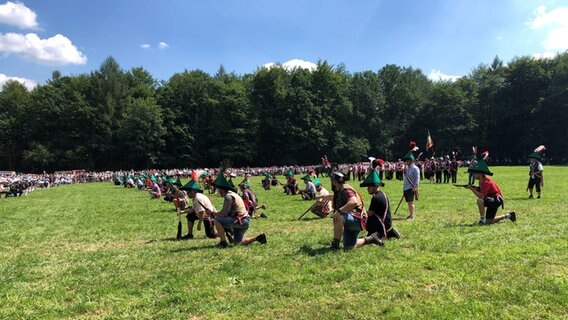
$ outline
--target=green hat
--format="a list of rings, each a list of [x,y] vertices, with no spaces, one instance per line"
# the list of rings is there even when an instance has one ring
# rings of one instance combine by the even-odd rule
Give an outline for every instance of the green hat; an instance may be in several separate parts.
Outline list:
[[[219,189],[226,190],[236,191],[236,190],[233,184],[228,181],[227,180],[221,172],[217,177],[213,183],[213,186]]]
[[[292,171],[293,170],[290,170],[288,171],[283,175],[288,176],[293,176],[294,175]]]
[[[166,182],[172,184],[174,184],[174,180],[173,177],[168,177],[170,178],[167,178]]]
[[[309,174],[307,174],[303,177],[300,179],[303,180],[312,181],[312,177],[311,174],[307,173]]]
[[[544,160],[543,159],[540,153],[536,152],[534,152],[528,155],[529,160],[530,159],[542,160],[540,161]]]
[[[155,176],[153,176],[149,179],[153,182],[157,182],[157,180]]]
[[[199,184],[193,180],[190,180],[187,184],[181,187],[180,190],[193,190],[199,193],[200,193],[204,192],[199,188]]]
[[[481,158],[473,168],[468,169],[468,172],[474,173],[478,173],[492,176],[493,174],[494,173],[490,172],[486,161],[482,159]]]
[[[360,185],[360,187],[373,186],[380,186],[380,187],[384,186],[384,184],[381,180],[379,176],[375,170],[371,170],[371,171],[365,179]]]
[[[321,183],[321,182],[319,178],[317,177],[315,177],[313,181],[313,182],[316,187],[322,184]]]
[[[410,151],[402,158],[405,160],[413,160],[411,161],[415,160],[415,158],[412,151]]]
[[[179,186],[183,186],[183,185],[179,177],[178,177],[174,184],[174,185]]]

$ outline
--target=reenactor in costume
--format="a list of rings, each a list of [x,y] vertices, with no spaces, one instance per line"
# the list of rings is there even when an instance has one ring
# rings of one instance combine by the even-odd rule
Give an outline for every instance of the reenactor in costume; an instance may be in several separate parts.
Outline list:
[[[197,231],[201,230],[201,225],[203,224],[205,228],[205,235],[209,238],[215,238],[216,234],[214,229],[212,220],[216,211],[211,201],[203,192],[200,188],[198,182],[191,180],[188,183],[180,188],[180,192],[188,193],[186,194],[193,201],[193,206],[185,210],[187,221],[188,231],[187,235],[183,236],[182,239],[194,239],[193,230],[194,223],[198,220]]]
[[[224,200],[222,209],[216,213],[214,222],[217,233],[221,239],[221,240],[217,246],[220,248],[226,248],[228,244],[225,232],[226,229],[232,229],[234,232],[234,244],[248,245],[253,242],[257,241],[263,244],[267,243],[266,235],[263,232],[255,237],[248,238],[244,238],[245,233],[249,227],[251,218],[249,215],[243,200],[236,192],[235,188],[231,186],[223,174],[219,174],[215,180],[214,185],[219,191]]]
[[[271,175],[267,173],[264,174],[264,179],[262,181],[262,186],[264,190],[270,190],[271,186]]]
[[[312,175],[309,173],[305,175],[305,176],[301,178],[304,182],[306,186],[305,190],[300,190],[299,193],[301,196],[303,200],[312,200],[315,198],[316,194],[316,189],[315,185],[312,181]]]
[[[479,182],[479,188],[469,184],[463,187],[470,190],[477,198],[477,205],[480,217],[479,225],[484,225],[496,223],[505,219],[509,219],[514,223],[516,220],[516,213],[513,211],[500,216],[495,216],[499,208],[500,207],[504,208],[504,196],[497,184],[492,179],[488,177],[494,175],[489,169],[485,159],[480,159],[474,167],[469,169],[468,172],[473,173]]]
[[[528,157],[530,161],[529,170],[529,180],[528,184],[527,189],[530,192],[529,199],[533,199],[533,188],[536,187],[537,197],[539,200],[541,197],[541,189],[544,185],[543,172],[543,166],[541,162],[543,159],[541,153],[547,149],[542,145],[535,149],[533,153],[529,154]]]
[[[335,211],[333,217],[334,225],[333,240],[329,249],[339,249],[340,242],[343,237],[343,250],[348,250],[369,244],[384,245],[380,237],[376,232],[371,235],[364,238],[358,239],[359,232],[366,229],[366,222],[367,218],[361,195],[352,187],[345,183],[346,176],[339,172],[331,172],[331,178],[334,192],[333,196],[333,200]]]
[[[161,198],[162,192],[157,180],[155,176],[153,176],[150,178],[151,184],[151,188],[149,192],[152,199],[157,199]]]
[[[415,159],[412,151],[417,151],[418,149],[415,142],[411,140],[410,145],[411,150],[404,156],[404,161],[405,159],[407,169],[404,173],[403,190],[403,194],[408,206],[409,212],[407,219],[412,220],[415,218],[415,206],[414,201],[419,199],[419,193],[420,175],[418,167],[415,164]]]
[[[468,183],[469,185],[473,185],[475,182],[475,174],[469,170],[473,168],[477,165],[477,148],[476,146],[472,146],[472,149],[473,153],[472,158],[469,164],[468,165],[468,172],[469,174],[468,179]]]
[[[248,182],[244,181],[239,184],[239,186],[243,200],[250,216],[254,218],[267,218],[267,215],[265,213],[257,214],[257,209],[266,209],[266,205],[258,205],[258,199],[254,192],[252,191]]]
[[[284,193],[288,194],[289,195],[296,195],[298,192],[298,185],[296,180],[292,171],[291,170],[286,173],[286,184],[282,187],[284,187]]]
[[[372,170],[360,185],[362,187],[367,187],[368,192],[372,197],[370,205],[367,211],[367,224],[366,224],[368,236],[370,236],[374,233],[377,233],[380,238],[400,238],[400,234],[398,232],[392,225],[392,221],[389,201],[385,193],[379,188],[385,185],[380,179],[376,171]]]
[[[397,180],[403,180],[404,172],[406,168],[405,167],[405,163],[400,159],[399,158],[396,164],[396,171],[395,176]]]
[[[332,210],[331,201],[332,203],[332,199],[329,192],[321,183],[320,179],[316,177],[314,180],[314,184],[316,188],[316,198],[315,196],[316,203],[311,207],[310,211],[316,215],[321,218],[325,218]]]
[[[453,184],[457,183],[457,177],[458,169],[459,165],[457,159],[454,157],[451,162],[450,166],[450,170],[452,182]]]
[[[448,183],[450,182],[451,174],[451,161],[449,156],[447,155],[446,155],[443,161],[443,173],[444,183]]]

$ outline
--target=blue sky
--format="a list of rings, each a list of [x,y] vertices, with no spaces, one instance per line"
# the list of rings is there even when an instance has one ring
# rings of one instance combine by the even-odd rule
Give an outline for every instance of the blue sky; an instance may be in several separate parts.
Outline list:
[[[282,1],[238,0],[201,1],[147,0],[60,0],[10,1],[0,0],[0,86],[9,79],[17,79],[30,87],[47,81],[55,69],[66,75],[88,73],[98,68],[106,57],[113,56],[124,69],[142,66],[159,80],[168,80],[174,73],[198,69],[214,74],[222,63],[226,70],[241,74],[250,73],[270,62],[296,64],[300,59],[306,64],[324,60],[335,65],[343,62],[349,72],[370,70],[376,71],[388,64],[418,68],[434,79],[466,75],[480,63],[490,63],[497,54],[506,63],[516,56],[547,57],[568,49],[568,1],[490,0],[398,0],[383,1],[295,0]]]

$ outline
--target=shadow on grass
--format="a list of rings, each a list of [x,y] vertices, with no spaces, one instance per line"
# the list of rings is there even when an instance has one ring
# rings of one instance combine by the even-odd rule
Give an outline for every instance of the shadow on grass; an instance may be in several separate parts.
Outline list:
[[[170,238],[156,239],[152,239],[145,242],[145,244],[147,244],[164,241],[170,241],[175,242],[180,241],[180,242],[184,241],[188,241],[193,239],[177,239],[176,237],[172,237]]]
[[[175,253],[181,252],[190,251],[204,250],[217,248],[217,244],[210,244],[212,245],[193,247],[179,248],[170,250],[170,252]],[[230,246],[226,248],[229,248],[233,246]]]
[[[322,220],[326,218],[321,218],[317,216],[313,217],[304,217],[300,219],[295,218],[290,221],[307,221],[318,220]]]
[[[325,254],[332,252],[334,252],[337,250],[330,249],[330,248],[326,246],[317,248],[312,248],[307,245],[303,245],[300,249],[300,251],[308,255],[309,256],[315,256]]]
[[[445,224],[445,227],[483,227],[476,222],[474,223],[449,223]]]
[[[509,198],[505,199],[505,201],[510,200],[522,200],[526,201],[529,200],[533,200],[535,199],[531,199],[527,197],[511,197],[513,198]]]

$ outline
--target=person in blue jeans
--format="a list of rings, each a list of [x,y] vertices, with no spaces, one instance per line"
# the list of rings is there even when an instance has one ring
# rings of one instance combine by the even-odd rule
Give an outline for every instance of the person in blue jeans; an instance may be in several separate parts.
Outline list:
[[[226,248],[228,244],[225,232],[226,229],[232,229],[234,232],[234,238],[233,243],[236,244],[247,245],[253,242],[257,241],[263,244],[267,243],[266,235],[262,233],[255,237],[248,238],[244,238],[244,234],[248,230],[250,223],[250,216],[246,208],[243,200],[236,192],[235,187],[231,186],[222,174],[219,174],[213,185],[220,193],[224,199],[223,208],[216,213],[214,222],[217,233],[221,239],[218,245],[219,248]]]
[[[364,238],[359,239],[358,236],[360,231],[365,229],[366,219],[366,215],[361,196],[349,185],[345,183],[346,179],[345,175],[339,172],[333,172],[331,175],[332,184],[334,192],[333,196],[333,200],[335,211],[333,217],[333,223],[334,227],[333,238],[330,249],[338,249],[342,238],[344,251],[369,244],[384,245],[378,234],[374,233]]]

